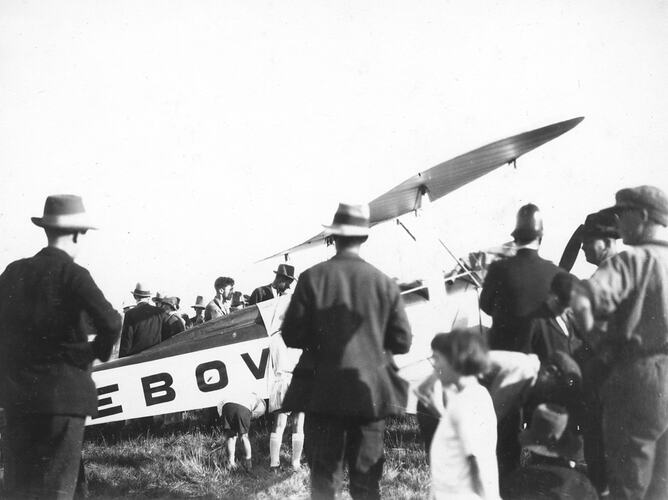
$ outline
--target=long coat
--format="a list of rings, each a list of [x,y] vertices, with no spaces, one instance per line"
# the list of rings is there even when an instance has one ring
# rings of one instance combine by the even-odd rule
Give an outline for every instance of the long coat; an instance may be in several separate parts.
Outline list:
[[[520,351],[528,330],[530,318],[547,298],[553,277],[560,269],[550,261],[541,258],[535,249],[519,249],[515,256],[491,264],[486,275],[480,298],[480,307],[486,313],[492,316],[493,322],[490,334],[490,349]]]
[[[411,346],[411,332],[398,287],[391,279],[356,255],[345,252],[307,270],[301,276],[283,320],[282,334],[287,346],[305,350],[295,368],[283,405],[284,409],[344,416],[352,416],[375,419],[404,412],[407,396],[407,387],[398,377],[392,355],[406,353]]]
[[[161,342],[162,338],[162,332],[165,313],[162,309],[151,305],[145,302],[140,302],[137,306],[127,311],[124,318],[119,353],[119,358],[129,356],[140,352]]]

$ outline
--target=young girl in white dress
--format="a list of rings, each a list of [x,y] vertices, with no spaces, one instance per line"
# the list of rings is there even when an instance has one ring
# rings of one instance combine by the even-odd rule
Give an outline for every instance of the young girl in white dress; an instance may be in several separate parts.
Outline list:
[[[431,444],[430,459],[432,482],[431,490],[433,499],[499,499],[498,474],[496,455],[496,418],[491,398],[487,390],[478,383],[477,376],[485,371],[488,360],[488,349],[484,340],[479,334],[462,330],[456,330],[446,334],[437,334],[432,341],[432,361],[438,381],[432,395],[419,395],[423,401],[441,414],[440,419]]]

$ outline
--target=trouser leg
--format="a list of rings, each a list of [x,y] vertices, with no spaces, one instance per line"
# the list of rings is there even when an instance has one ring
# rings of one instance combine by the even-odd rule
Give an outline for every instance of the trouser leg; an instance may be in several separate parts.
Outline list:
[[[15,415],[10,416],[8,428],[11,433],[10,444],[16,463],[15,481],[17,496],[51,499],[69,499],[73,498],[80,463],[85,419],[81,417],[54,415]]]
[[[605,451],[603,437],[603,409],[600,394],[601,388],[609,371],[608,367],[598,358],[591,358],[583,368],[584,400],[584,410],[582,426],[584,446],[584,455],[587,466],[587,474],[597,491],[602,492],[607,489],[608,484],[605,461]]]
[[[668,356],[654,356],[637,360],[614,370],[603,391],[603,403],[604,413],[603,424],[609,481],[612,498],[629,499],[645,499],[648,490],[654,490],[654,481],[662,481],[661,477],[654,478],[656,468],[664,459],[660,445],[666,445],[662,438],[668,430]]]
[[[356,500],[376,500],[380,498],[380,480],[382,475],[384,460],[384,446],[383,441],[385,425],[385,419],[368,421],[364,420],[351,421],[348,429],[346,449],[346,459],[349,468],[351,497]]]
[[[311,481],[311,495],[313,499],[334,499],[341,489],[343,477],[343,462],[346,433],[343,420],[339,418],[320,414],[307,413],[305,424],[306,441],[308,444]]]

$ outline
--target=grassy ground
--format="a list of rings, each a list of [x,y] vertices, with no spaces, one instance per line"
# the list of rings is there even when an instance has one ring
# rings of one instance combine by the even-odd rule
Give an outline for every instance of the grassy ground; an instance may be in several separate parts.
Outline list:
[[[269,427],[264,419],[255,420],[249,435],[253,446],[253,470],[249,473],[242,469],[228,470],[225,462],[222,435],[218,429],[204,424],[190,412],[182,422],[143,432],[104,426],[90,428],[83,450],[89,489],[88,498],[110,499],[125,498],[159,498],[300,499],[309,497],[309,478],[306,464],[300,472],[293,472],[287,465],[290,461],[290,432],[286,431],[280,459],[286,467],[277,475],[269,470]],[[408,416],[390,420],[385,436],[386,460],[381,488],[383,498],[402,499],[426,498],[428,493],[429,473],[414,417]],[[238,443],[238,458],[242,452]],[[350,498],[346,492],[343,498]]]

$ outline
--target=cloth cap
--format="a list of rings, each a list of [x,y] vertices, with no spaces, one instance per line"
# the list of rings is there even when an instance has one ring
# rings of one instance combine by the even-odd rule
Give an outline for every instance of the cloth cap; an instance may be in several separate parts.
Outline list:
[[[664,226],[668,226],[668,198],[663,190],[654,186],[646,185],[631,188],[627,188],[620,190],[616,193],[616,204],[610,209],[619,212],[619,209],[629,207],[643,209],[647,210],[650,218],[654,221]]]
[[[163,304],[167,304],[175,311],[179,308],[179,304],[180,300],[178,297],[170,296],[168,297],[162,297],[161,299],[161,303]]]
[[[334,216],[332,224],[328,226],[324,225],[327,235],[350,236],[368,236],[369,232],[370,218],[370,210],[368,204],[350,204],[340,203]]]
[[[145,285],[140,282],[137,282],[135,288],[131,293],[136,296],[144,298],[149,297],[151,296],[151,292]]]
[[[294,266],[287,264],[279,264],[277,270],[273,272],[277,275],[286,277],[290,279],[291,280],[295,280],[294,271],[295,270]]]
[[[617,226],[618,218],[614,210],[608,208],[588,215],[583,226],[583,236],[593,238],[610,238],[619,239],[620,237]]]
[[[49,195],[45,201],[43,217],[31,217],[31,221],[36,225],[40,227],[77,231],[86,231],[90,229],[97,229],[90,222],[85,210],[81,196],[75,195]]]
[[[530,426],[520,434],[519,439],[522,446],[537,454],[552,457],[561,457],[572,460],[576,458],[581,446],[579,440],[567,427],[569,416],[566,409],[558,405],[544,403],[538,406],[533,412]]]

